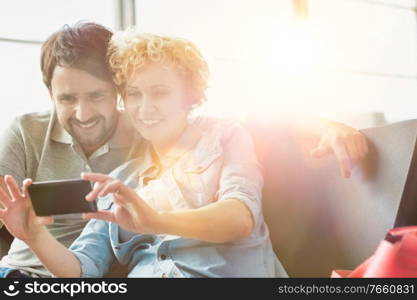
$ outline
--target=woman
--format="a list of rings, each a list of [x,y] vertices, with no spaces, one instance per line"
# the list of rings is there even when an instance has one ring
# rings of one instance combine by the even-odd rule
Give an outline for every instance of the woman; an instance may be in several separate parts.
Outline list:
[[[54,221],[50,218],[35,217],[27,191],[31,180],[25,180],[22,194],[11,176],[4,177],[12,198],[0,189],[0,199],[6,209],[0,212],[0,217],[12,234],[28,244],[51,273],[59,277],[100,277],[106,274],[114,260],[128,267],[129,277],[266,277],[287,276],[272,250],[267,227],[262,216],[261,201],[262,178],[249,134],[239,125],[232,122],[203,118],[192,118],[192,110],[203,102],[208,72],[207,65],[194,45],[184,40],[154,35],[136,35],[130,32],[125,32],[114,35],[109,52],[109,62],[124,100],[124,106],[136,129],[149,143],[141,157],[119,168],[109,176],[101,174],[87,173],[81,175],[83,179],[95,181],[94,190],[86,197],[89,202],[99,197],[99,212],[84,215],[91,219],[81,235],[68,250],[54,239],[43,225]]]

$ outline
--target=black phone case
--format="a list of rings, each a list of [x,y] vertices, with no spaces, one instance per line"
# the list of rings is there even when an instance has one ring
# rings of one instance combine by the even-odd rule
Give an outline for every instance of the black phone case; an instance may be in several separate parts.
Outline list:
[[[86,201],[85,197],[92,189],[89,181],[78,179],[73,180],[59,180],[55,181],[33,182],[28,189],[32,202],[33,207],[37,216],[46,216],[68,214],[89,212],[93,212],[97,211],[97,206],[96,201]]]

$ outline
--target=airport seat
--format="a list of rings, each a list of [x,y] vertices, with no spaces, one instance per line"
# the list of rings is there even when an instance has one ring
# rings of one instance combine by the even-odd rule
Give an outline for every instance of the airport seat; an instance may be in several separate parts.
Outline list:
[[[393,226],[407,176],[415,145],[417,130],[417,119],[361,130],[368,138],[370,147],[369,155],[354,171],[350,179],[342,178],[335,157],[331,156],[320,159],[311,158],[308,151],[318,144],[318,137],[310,135],[303,135],[289,125],[276,122],[264,123],[250,120],[245,124],[254,138],[256,151],[263,168],[265,183],[263,194],[263,206],[265,218],[269,227],[272,241],[275,251],[291,277],[329,277],[333,269],[352,269],[372,254],[380,240],[384,238],[386,231]],[[0,254],[5,255],[12,237],[3,228],[0,233]],[[116,277],[122,273],[118,271],[109,275]]]
[[[264,169],[265,184],[263,194],[263,206],[265,218],[269,227],[272,242],[276,253],[291,277],[329,277],[333,269],[352,269],[373,253],[379,241],[383,239],[388,229],[393,227],[413,154],[417,131],[417,120],[409,120],[388,125],[360,130],[367,136],[370,146],[369,155],[354,171],[350,179],[346,179],[341,176],[338,164],[334,156],[317,159],[311,157],[309,152],[318,142],[318,137],[301,135],[288,125],[276,124],[263,125],[256,122],[249,122],[247,126],[254,137],[257,154]]]

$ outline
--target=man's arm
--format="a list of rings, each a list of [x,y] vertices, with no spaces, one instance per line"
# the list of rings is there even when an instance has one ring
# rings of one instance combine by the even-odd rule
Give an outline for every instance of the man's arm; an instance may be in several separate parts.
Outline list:
[[[12,235],[28,244],[41,261],[42,261],[47,269],[55,275],[61,277],[79,277],[81,273],[80,263],[73,253],[67,249],[54,238],[49,232],[44,225],[52,223],[53,217],[37,217],[34,212],[31,202],[27,192],[27,187],[31,184],[31,180],[25,180],[23,190],[19,188],[14,179],[10,176],[5,176],[4,181],[6,185],[6,190],[0,188],[0,202],[4,208],[0,210],[0,218]]]
[[[335,121],[319,119],[317,122],[316,130],[320,138],[319,144],[315,148],[311,150],[310,154],[316,158],[320,158],[330,154],[334,154],[339,164],[340,170],[343,177],[348,178],[350,177],[352,170],[368,153],[368,143],[364,134],[357,130],[345,124]]]
[[[318,138],[318,142],[310,151],[310,155],[315,158],[321,158],[328,155],[334,155],[339,165],[342,176],[346,178],[350,177],[353,168],[361,162],[365,158],[368,153],[368,142],[365,135],[358,130],[340,122],[315,117],[299,116],[296,119],[294,115],[290,118],[285,118],[285,123],[290,124],[292,128],[295,128],[298,136],[301,140],[306,140],[310,142],[312,137]]]

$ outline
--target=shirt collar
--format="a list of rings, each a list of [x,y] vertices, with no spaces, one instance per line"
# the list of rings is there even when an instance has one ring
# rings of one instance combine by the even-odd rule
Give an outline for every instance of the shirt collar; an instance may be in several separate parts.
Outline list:
[[[184,153],[193,149],[200,139],[202,135],[202,131],[195,124],[190,122],[183,132],[179,137],[171,149],[163,156],[162,160],[178,160]]]
[[[52,114],[52,118],[51,123],[52,121],[53,126],[51,134],[51,139],[54,141],[66,144],[71,144],[73,143],[73,139],[71,135],[66,131],[58,121],[55,109],[53,109]]]
[[[172,165],[176,163],[186,152],[191,150],[198,142],[201,136],[202,132],[198,127],[193,124],[189,124],[184,131],[180,136],[177,141],[171,149],[165,154],[163,158],[159,158],[153,147],[150,143],[147,143],[143,156],[142,164],[143,168],[141,168],[140,177],[144,178],[147,177],[156,177],[161,171],[161,165],[160,161],[163,160],[164,164]]]
[[[158,157],[153,148],[151,144],[149,142],[144,144],[144,150],[141,161],[139,170],[138,175],[141,180],[144,180],[145,177],[149,177],[153,178],[157,177],[160,172],[161,172],[161,168]],[[143,182],[142,185],[144,185]]]

